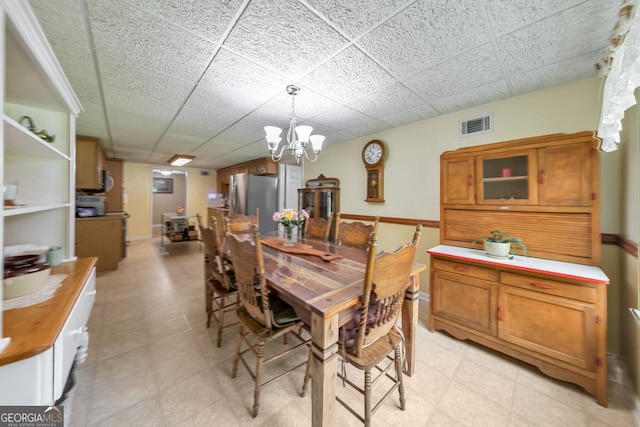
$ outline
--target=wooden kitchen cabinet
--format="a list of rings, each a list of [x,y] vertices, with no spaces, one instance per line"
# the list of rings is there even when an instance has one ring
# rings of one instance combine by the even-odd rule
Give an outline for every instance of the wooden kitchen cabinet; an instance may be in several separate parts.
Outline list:
[[[99,191],[103,190],[103,170],[107,169],[107,163],[105,155],[99,139],[90,137],[78,136],[76,140],[76,188],[79,190],[90,190]]]
[[[474,160],[472,156],[447,158],[443,156],[441,159],[441,196],[443,203],[452,204],[473,204],[475,200]]]
[[[441,157],[441,214],[440,243],[473,248],[473,241],[493,230],[498,230],[517,236],[523,240],[530,256],[599,266],[601,260],[600,225],[600,193],[598,139],[589,131],[572,134],[557,134],[471,147],[443,153]]]
[[[536,366],[547,375],[577,384],[595,396],[600,405],[607,406],[607,301],[606,286],[610,281],[599,267],[521,257],[514,260],[494,260],[479,250],[442,245],[431,249],[431,305],[429,329],[446,331],[457,338],[471,340]]]
[[[112,213],[104,216],[84,218],[77,218],[75,222],[76,226],[76,254],[80,257],[99,257],[96,266],[97,271],[113,270],[118,268],[118,264],[125,255],[124,217],[122,213]]]
[[[273,175],[277,175],[278,171],[278,163],[274,161],[270,158],[263,158],[250,162],[247,167],[249,174],[258,175],[267,175],[265,176]]]

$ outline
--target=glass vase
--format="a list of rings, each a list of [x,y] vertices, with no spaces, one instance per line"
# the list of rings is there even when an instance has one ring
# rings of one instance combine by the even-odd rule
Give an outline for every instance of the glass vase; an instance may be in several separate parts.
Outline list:
[[[284,232],[285,240],[283,244],[285,246],[295,246],[294,235],[294,230],[295,226],[291,225],[284,225]]]

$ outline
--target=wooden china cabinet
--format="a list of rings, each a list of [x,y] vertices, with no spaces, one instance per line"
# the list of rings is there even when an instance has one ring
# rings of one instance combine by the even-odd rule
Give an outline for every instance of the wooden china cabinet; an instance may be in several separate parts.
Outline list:
[[[334,232],[336,223],[336,215],[340,210],[340,181],[336,178],[327,178],[321,174],[318,178],[305,181],[305,188],[298,189],[298,210],[304,209],[314,218],[327,218],[333,214],[332,227],[330,236],[334,236]]]
[[[599,267],[601,260],[599,167],[598,139],[590,131],[571,134],[556,134],[465,148],[441,154],[441,212],[440,245],[431,249],[431,306],[429,328],[443,330],[461,339],[469,339],[532,364],[548,375],[577,384],[595,396],[600,405],[607,406],[607,309],[606,286],[610,281]],[[498,230],[522,238],[529,255],[502,259],[489,258],[474,241],[492,230]]]

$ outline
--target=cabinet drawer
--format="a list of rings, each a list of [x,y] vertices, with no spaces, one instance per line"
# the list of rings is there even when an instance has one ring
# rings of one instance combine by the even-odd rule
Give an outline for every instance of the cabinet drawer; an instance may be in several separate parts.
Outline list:
[[[524,275],[515,274],[506,272],[502,272],[500,276],[500,283],[505,284],[557,296],[593,303],[596,303],[597,295],[596,289],[591,287],[571,284],[560,282],[553,280],[540,278]]]
[[[437,258],[433,260],[433,268],[438,270],[461,274],[466,276],[473,277],[490,281],[497,281],[498,275],[497,271],[490,269],[458,262],[442,260]]]

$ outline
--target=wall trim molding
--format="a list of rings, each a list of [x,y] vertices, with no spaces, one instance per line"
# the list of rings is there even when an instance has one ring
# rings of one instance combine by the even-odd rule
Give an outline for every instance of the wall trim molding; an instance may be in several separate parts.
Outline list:
[[[638,243],[634,242],[619,234],[605,233],[601,233],[601,243],[604,245],[612,245],[620,247],[624,251],[636,258],[638,258]],[[394,224],[410,226],[414,227],[419,224],[426,228],[440,228],[440,222],[436,220],[417,219],[394,217],[379,217],[379,222],[382,223]],[[371,215],[340,213],[341,220],[344,219],[360,221],[372,222],[375,220],[375,216]]]

